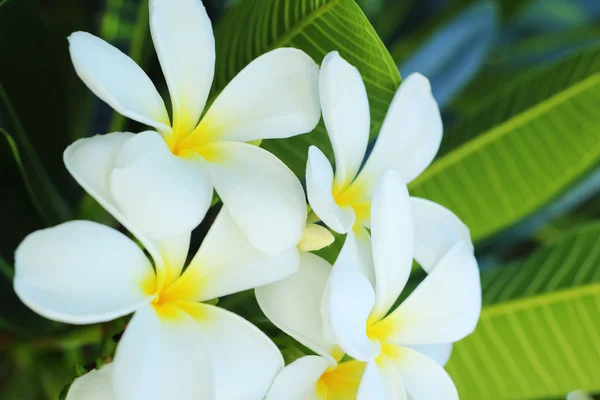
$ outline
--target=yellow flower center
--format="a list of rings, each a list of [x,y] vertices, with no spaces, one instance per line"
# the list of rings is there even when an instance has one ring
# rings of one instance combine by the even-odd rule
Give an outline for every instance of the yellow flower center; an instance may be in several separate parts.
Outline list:
[[[363,200],[368,196],[365,196],[366,189],[362,183],[354,181],[356,182],[346,182],[340,185],[334,184],[332,191],[332,193],[334,200],[338,206],[343,207],[350,206],[354,211],[356,216],[356,220],[355,224],[367,225],[370,218],[370,208],[371,202]]]
[[[317,397],[321,400],[343,400],[355,398],[358,390],[365,367],[365,363],[354,360],[340,363],[335,367],[331,367],[323,373],[316,385],[316,391]]]

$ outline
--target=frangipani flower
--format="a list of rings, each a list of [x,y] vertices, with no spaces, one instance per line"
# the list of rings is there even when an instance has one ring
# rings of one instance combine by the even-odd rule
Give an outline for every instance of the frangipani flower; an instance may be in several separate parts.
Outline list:
[[[306,183],[309,202],[316,215],[330,228],[339,233],[346,233],[355,225],[368,227],[371,196],[375,184],[382,172],[390,168],[398,170],[406,185],[420,174],[433,160],[441,142],[443,128],[438,106],[432,95],[429,81],[420,74],[413,74],[404,79],[391,103],[372,152],[361,169],[369,138],[370,116],[366,90],[358,70],[347,62],[335,51],[324,57],[319,78],[319,91],[324,121],[332,145],[335,158],[335,175],[330,163],[322,152],[314,146],[310,148],[306,173]],[[429,218],[432,214],[449,213],[440,206],[414,198],[416,218],[421,218],[421,211]],[[441,215],[445,219],[453,217],[446,215]]]
[[[458,231],[449,247],[413,247],[415,241],[428,242],[419,236],[428,230],[413,229],[410,200],[401,174],[392,170],[383,174],[375,188],[371,205],[371,222],[372,236],[367,246],[362,245],[351,230],[333,269],[323,260],[311,254],[307,262],[301,262],[299,271],[284,280],[256,289],[261,308],[276,325],[318,354],[304,357],[287,366],[277,377],[267,396],[268,400],[291,399],[406,399],[408,394],[412,399],[458,399],[456,389],[442,366],[447,361],[451,343],[461,339],[474,330],[481,308],[481,291],[477,263],[469,246]],[[435,264],[424,266],[430,275],[396,308],[389,312],[407,282],[411,269],[413,252],[425,260],[435,260]],[[355,360],[339,362],[345,352]],[[424,257],[420,251],[436,252]]]
[[[255,249],[231,217],[228,208],[224,206],[188,267],[182,272],[188,253],[190,232],[164,241],[151,240],[115,206],[106,187],[112,162],[112,146],[117,138],[127,139],[127,134],[99,136],[97,143],[82,141],[65,151],[65,159],[79,182],[134,234],[151,256],[150,260],[132,239],[111,228],[90,221],[74,221],[32,233],[21,243],[16,253],[15,291],[24,303],[43,316],[62,322],[81,324],[107,321],[135,312],[119,344],[112,367],[112,389],[117,400],[154,399],[233,399],[262,398],[268,389],[274,376],[283,367],[283,360],[276,346],[261,332],[246,320],[218,307],[201,303],[205,301],[277,281],[295,272],[298,267],[298,251],[296,245],[272,258]]]
[[[301,51],[289,48],[276,49],[259,57],[242,70],[219,95],[201,119],[214,75],[215,47],[211,23],[200,0],[150,0],[150,26],[152,37],[170,94],[173,113],[170,121],[165,104],[150,79],[136,63],[116,48],[91,34],[77,31],[69,37],[71,57],[78,75],[95,94],[124,116],[155,128],[158,132],[146,132],[129,138],[113,148],[115,164],[106,184],[112,198],[122,212],[151,238],[163,240],[191,230],[199,224],[210,204],[214,187],[233,218],[255,247],[267,254],[274,255],[297,244],[302,234],[305,220],[305,203],[296,201],[300,186],[291,171],[272,154],[247,142],[263,139],[284,138],[311,131],[321,118],[318,96],[318,67],[310,57]],[[97,137],[86,140],[97,143]]]

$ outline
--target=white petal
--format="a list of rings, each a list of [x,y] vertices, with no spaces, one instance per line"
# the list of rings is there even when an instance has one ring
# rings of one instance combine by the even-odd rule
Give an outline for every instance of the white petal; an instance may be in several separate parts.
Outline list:
[[[179,0],[175,3],[171,0],[150,0],[150,29],[155,48],[168,86],[173,108],[173,125],[176,132],[189,133],[196,125],[205,105],[213,79],[215,62],[215,46],[211,22],[206,13],[201,0]]]
[[[332,354],[335,345],[325,339],[321,314],[321,301],[325,286],[332,266],[321,258],[311,253],[300,253],[300,267],[297,272],[283,280],[256,289],[256,297],[263,312],[276,326],[315,352],[333,361]]]
[[[398,308],[381,322],[382,326],[389,334],[387,340],[391,343],[399,345],[432,344],[454,342],[461,339],[473,331],[478,321],[481,310],[481,287],[477,262],[469,248],[464,242],[459,242],[444,256],[433,270],[425,279]]]
[[[450,377],[445,370],[432,359],[416,351],[406,348],[400,348],[398,356],[394,358],[394,362],[397,369],[406,389],[411,399],[416,400],[440,399],[449,400],[459,399],[456,388]]]
[[[326,247],[330,245],[334,242],[335,238],[328,229],[320,225],[311,223],[306,225],[301,239],[297,246],[298,250],[306,252],[311,251],[316,251]]]
[[[286,138],[312,131],[319,121],[321,115],[318,94],[318,67],[310,57],[300,50],[291,48],[280,48],[262,55],[246,66],[227,86],[219,95],[201,121],[198,130],[203,136],[207,135],[214,140],[246,142],[261,139]]]
[[[141,227],[137,226],[123,214],[114,200],[110,191],[110,179],[116,157],[118,153],[125,143],[135,136],[131,133],[117,132],[104,135],[98,135],[90,138],[80,139],[73,143],[64,151],[63,158],[65,166],[77,182],[101,205],[136,237],[150,253],[158,266],[162,266],[163,261],[156,245],[143,231]]]
[[[209,352],[213,361],[215,385],[215,399],[260,399],[264,398],[276,375],[284,366],[284,362],[280,352],[273,342],[255,326],[235,314],[221,308],[199,303],[190,303],[186,309],[196,320],[205,336]],[[176,400],[181,397],[168,397]]]
[[[290,169],[272,154],[256,146],[244,143],[221,142],[210,145],[218,156],[208,164],[210,176],[215,188],[223,202],[227,207],[232,218],[247,237],[251,244],[267,255],[274,256],[285,250],[296,246],[302,236],[306,221],[306,206],[304,192],[300,183]]]
[[[402,381],[398,375],[394,366],[389,363],[380,363],[373,361],[368,362],[361,380],[357,395],[357,400],[368,400],[372,399],[385,400],[406,400],[406,393]]]
[[[370,282],[373,288],[375,288],[375,274],[373,261],[372,244],[371,237],[367,229],[361,226],[355,226],[352,231],[348,236],[354,235],[356,240],[356,247],[358,255],[358,264],[359,270]]]
[[[111,192],[117,204],[130,221],[154,239],[163,240],[185,233],[191,232],[203,219],[212,199],[212,188],[200,158],[187,159],[178,157],[172,154],[159,133],[148,131],[136,135],[121,148],[117,156],[111,176]]]
[[[378,181],[374,190],[371,208],[371,227],[373,258],[376,284],[375,288],[376,300],[372,318],[380,318],[385,316],[398,297],[407,282],[412,267],[413,247],[413,223],[408,191],[398,171],[392,170],[387,170]]]
[[[592,400],[594,399],[585,392],[586,391],[580,390],[576,390],[567,394],[567,396],[566,400]]]
[[[340,186],[349,184],[356,175],[364,158],[368,143],[370,124],[369,106],[366,90],[359,71],[340,56],[337,51],[328,53],[323,60],[319,77],[319,93],[323,115],[323,119],[334,151],[336,164],[335,181]]]
[[[180,276],[186,261],[189,251],[191,236],[191,232],[187,232],[180,235],[158,242],[159,251],[165,263],[166,279],[164,283],[165,287],[169,285],[176,280]]]
[[[341,207],[337,205],[333,197],[333,170],[326,156],[316,146],[311,146],[309,150],[306,174],[306,179],[307,195],[310,205],[317,216],[331,229],[339,233],[347,233],[353,226],[355,219],[355,214],[353,209],[349,206]]]
[[[182,276],[169,288],[165,294],[168,298],[182,300],[205,301],[271,283],[283,279],[298,270],[299,260],[298,251],[294,246],[273,257],[267,256],[252,246],[229,215],[228,208],[224,206],[211,227],[198,252]]]
[[[405,79],[396,93],[389,108],[374,148],[358,178],[367,187],[374,184],[383,171],[390,168],[397,169],[401,174],[406,184],[418,176],[431,162],[435,156],[441,143],[443,128],[438,106],[432,95],[429,81],[420,74],[411,74]]]
[[[356,249],[356,243],[353,235],[349,234],[331,272],[325,293],[324,301],[327,309],[326,316],[331,333],[341,348],[352,357],[360,361],[369,361],[375,358],[380,350],[379,342],[369,339],[366,333],[367,321],[375,302],[375,294],[371,285],[366,277],[359,272],[358,265],[358,255]]]
[[[434,202],[424,199],[411,197],[411,207],[413,216],[415,236],[415,245],[414,258],[427,272],[431,272],[432,269],[447,252],[459,241],[464,241],[473,252],[473,248],[468,227],[453,213],[448,209]]]
[[[119,50],[101,39],[85,32],[75,32],[69,36],[69,48],[72,61],[78,75],[94,94],[107,103],[114,109],[121,114],[144,124],[152,126],[161,131],[166,131],[170,129],[169,118],[163,101],[151,80],[135,62]]]
[[[202,331],[196,322],[184,311],[173,305],[164,305],[158,313],[153,306],[146,306],[135,313],[119,343],[113,364],[113,390],[118,399],[136,400],[159,399],[205,399],[214,398],[214,381],[211,358]]]
[[[421,345],[416,345],[404,346],[417,351],[431,358],[442,367],[446,365],[450,358],[452,351],[453,347],[453,343],[441,343],[443,344]]]
[[[319,400],[316,390],[317,390],[316,384],[321,376],[330,365],[328,360],[324,358],[316,356],[306,356],[296,360],[284,368],[276,377],[270,390],[265,400]]]
[[[154,274],[151,264],[142,251],[135,243],[118,231],[100,224],[88,221],[71,221],[52,228],[37,231],[27,236],[17,249],[15,257],[15,290],[20,299],[36,312],[48,318],[67,323],[82,324],[108,321],[132,312],[152,299],[152,295],[144,292],[144,283],[153,279]]]
[[[67,395],[66,400],[116,400],[112,387],[112,364],[108,364],[97,370],[92,370],[75,380],[70,387]]]

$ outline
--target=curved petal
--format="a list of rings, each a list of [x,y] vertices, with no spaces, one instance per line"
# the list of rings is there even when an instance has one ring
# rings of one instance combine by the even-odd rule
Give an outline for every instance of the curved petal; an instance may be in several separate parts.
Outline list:
[[[338,187],[347,186],[355,177],[360,167],[368,145],[370,122],[370,117],[367,93],[359,71],[340,56],[336,50],[327,54],[323,60],[319,77],[319,93],[323,115],[323,119],[331,142],[335,157],[335,182]]]
[[[184,311],[176,306],[167,304],[156,309],[152,306],[144,307],[135,313],[119,343],[113,364],[113,390],[118,399],[138,400],[157,399],[197,399],[214,398],[215,389],[212,362],[203,333],[197,323]]]
[[[443,367],[446,365],[450,358],[453,348],[453,343],[441,343],[443,344],[421,345],[417,345],[403,346],[412,349],[429,357],[435,361],[439,365]]]
[[[453,400],[459,400],[456,388],[450,377],[444,369],[432,359],[416,351],[403,347],[394,346],[395,348],[394,354],[390,358],[392,359],[399,374],[411,399],[418,400],[436,399]]]
[[[414,258],[421,265],[423,269],[429,273],[432,269],[447,252],[459,241],[463,240],[473,252],[473,245],[471,241],[469,229],[457,216],[448,209],[436,203],[429,200],[419,198],[411,197],[411,206],[413,217],[413,222],[415,241]]]
[[[88,221],[71,221],[54,227],[34,232],[26,237],[16,250],[14,287],[19,298],[34,311],[48,318],[66,323],[83,324],[107,321],[130,313],[151,300],[154,294],[145,288],[153,282],[154,276],[151,264],[142,251],[135,243],[118,231],[100,224]]]
[[[300,50],[292,48],[279,48],[262,55],[246,66],[222,91],[202,119],[191,141],[202,141],[211,140],[248,142],[261,139],[286,138],[312,131],[319,121],[321,113],[318,96],[318,80],[319,68],[307,54]]]
[[[413,249],[413,222],[408,191],[399,172],[395,170],[387,170],[378,181],[374,190],[371,208],[371,229],[373,260],[376,284],[375,288],[376,300],[371,319],[378,319],[385,316],[397,299],[407,282],[412,267]]]
[[[326,316],[330,332],[337,343],[344,351],[357,360],[366,362],[372,360],[379,354],[380,346],[378,341],[370,339],[367,335],[367,321],[375,302],[375,294],[371,285],[366,277],[359,272],[356,244],[353,234],[348,234],[346,241],[334,265],[327,284],[324,301],[326,306]]]
[[[292,247],[273,257],[267,256],[252,246],[229,215],[228,208],[224,206],[211,227],[199,250],[184,273],[164,294],[164,298],[171,301],[180,300],[205,301],[278,281],[292,274],[299,269],[298,249]]]
[[[454,246],[440,261],[430,274],[425,279],[398,308],[381,322],[370,328],[375,332],[382,335],[388,342],[399,345],[439,344],[458,341],[473,331],[478,321],[481,310],[481,286],[477,263],[475,258],[467,245],[461,241]]]
[[[180,277],[182,271],[189,252],[191,236],[191,232],[187,232],[180,235],[158,242],[157,245],[160,253],[164,261],[165,265],[166,276],[164,278],[163,284],[165,287],[171,284]]]
[[[325,338],[321,313],[321,301],[326,283],[332,266],[321,258],[311,253],[300,253],[300,268],[296,273],[278,282],[260,287],[255,290],[258,304],[269,320],[286,333],[320,355],[333,362],[332,352],[335,346]]]
[[[398,376],[396,368],[389,362],[371,361],[367,363],[357,394],[357,400],[368,400],[372,399],[385,400],[406,400],[406,394],[402,381]]]
[[[150,29],[152,38],[162,70],[165,76],[170,95],[173,108],[173,125],[176,136],[189,133],[195,127],[204,108],[214,76],[215,56],[215,46],[211,23],[201,0],[179,0],[175,3],[171,0],[150,0]]]
[[[196,303],[187,303],[181,305],[196,321],[200,327],[205,338],[213,362],[215,385],[215,399],[263,399],[278,372],[284,368],[284,362],[279,350],[269,338],[251,323],[231,312],[211,305]]]
[[[203,220],[212,198],[212,188],[200,158],[186,159],[173,155],[159,134],[151,131],[146,131],[127,141],[117,154],[111,176],[111,193],[117,204],[129,220],[154,239],[162,240],[190,232]]]
[[[316,146],[311,146],[309,150],[306,174],[306,179],[307,195],[309,203],[316,215],[331,229],[338,233],[347,233],[353,226],[355,219],[355,213],[351,206],[347,206],[341,207],[337,205],[333,196],[333,170],[326,156]]]
[[[416,73],[410,75],[405,79],[396,93],[389,108],[376,143],[366,163],[357,180],[367,187],[374,184],[382,172],[390,168],[398,169],[407,184],[419,175],[433,160],[439,148],[441,142],[443,129],[439,108],[432,95],[429,81],[422,75]]]
[[[212,151],[216,156],[209,160],[208,167],[211,179],[221,199],[228,209],[231,216],[252,245],[269,256],[274,256],[291,247],[296,247],[302,236],[306,221],[306,203],[303,189],[299,181],[289,168],[273,155],[263,149],[246,143],[226,142],[219,142],[211,145]]]
[[[97,37],[85,32],[75,32],[68,37],[70,54],[76,73],[94,94],[107,103],[116,111],[125,116],[144,124],[152,126],[161,131],[170,131],[170,121],[163,101],[151,80],[134,61],[115,47]]]
[[[284,368],[276,377],[269,391],[265,400],[319,400],[320,398],[317,394],[317,383],[322,374],[326,371],[330,364],[328,360],[324,358],[316,356],[305,356],[296,360]]]
[[[75,380],[70,387],[67,395],[66,400],[116,400],[112,387],[112,364],[108,364],[97,370],[92,370]]]
[[[303,251],[305,252],[312,251],[316,251],[326,247],[330,245],[334,242],[335,238],[328,229],[320,225],[312,223],[311,224],[307,224],[304,230],[303,235],[297,247],[299,251]]]
[[[137,238],[149,252],[159,268],[163,265],[163,261],[156,245],[143,231],[124,215],[110,193],[110,178],[118,152],[124,145],[128,141],[134,137],[133,133],[117,132],[104,135],[98,135],[90,138],[80,139],[68,146],[63,155],[64,164],[71,175],[84,189],[88,193]]]

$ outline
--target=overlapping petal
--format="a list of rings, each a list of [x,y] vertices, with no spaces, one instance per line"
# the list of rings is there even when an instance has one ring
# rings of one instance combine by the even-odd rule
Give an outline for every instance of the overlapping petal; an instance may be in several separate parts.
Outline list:
[[[145,73],[133,60],[116,48],[99,38],[85,32],[76,32],[69,36],[69,50],[74,67],[78,75],[93,93],[108,104],[119,113],[141,123],[152,126],[161,131],[170,131],[170,121],[163,101],[151,80]]]
[[[255,289],[256,297],[261,308],[269,320],[286,333],[317,353],[333,362],[332,353],[334,345],[325,338],[321,310],[321,301],[325,286],[331,270],[331,265],[320,257],[310,253],[300,253],[300,269],[292,275],[280,281]]]
[[[361,380],[357,395],[357,400],[367,400],[371,399],[386,400],[406,400],[406,394],[402,380],[399,378],[398,373],[394,365],[387,360],[369,361],[368,362]]]
[[[145,290],[145,284],[152,284],[154,274],[151,264],[140,248],[132,241],[120,232],[100,224],[88,221],[72,221],[50,228],[34,232],[25,238],[16,251],[15,260],[15,276],[14,285],[16,293],[23,302],[39,314],[54,320],[76,324],[81,324],[107,321],[130,313],[151,300],[152,294]]]
[[[453,343],[443,343],[441,344],[419,345],[415,345],[403,346],[415,350],[431,358],[442,367],[446,365],[450,358],[453,348]]]
[[[66,400],[116,400],[112,387],[112,375],[113,371],[112,364],[108,364],[97,370],[92,370],[77,379],[71,384]]]
[[[135,313],[119,343],[113,364],[113,390],[118,399],[138,400],[157,399],[197,399],[214,398],[216,376],[213,376],[212,360],[205,337],[198,323],[183,310],[174,305],[167,304],[159,307],[146,306]]]
[[[193,135],[189,140],[200,140],[239,141],[246,142],[260,139],[285,138],[312,131],[319,121],[321,113],[318,96],[318,82],[319,68],[305,52],[291,48],[280,48],[262,55],[251,62],[235,77],[219,95],[205,115]]]
[[[283,251],[296,246],[302,236],[306,221],[306,206],[304,192],[300,183],[290,169],[272,154],[258,147],[246,143],[226,142],[219,142],[210,145],[212,158],[208,159],[208,168],[211,180],[232,218],[254,247],[270,256],[275,256]]]
[[[339,233],[347,233],[353,226],[355,219],[355,213],[351,206],[347,206],[341,207],[336,203],[332,193],[334,178],[333,170],[326,156],[316,146],[311,146],[309,150],[306,174],[306,178],[307,194],[310,206],[319,218],[331,229]]]
[[[173,122],[174,134],[178,135],[187,134],[195,127],[204,108],[214,76],[215,56],[215,47],[212,26],[202,2],[198,0],[178,0],[176,6],[172,0],[150,0],[150,29],[155,49],[168,86],[173,108]]]
[[[369,136],[370,120],[368,100],[366,90],[359,71],[340,56],[338,52],[334,51],[326,55],[323,61],[319,78],[319,93],[324,120],[334,153],[336,162],[335,183],[339,188],[348,184],[355,178],[366,152]]]
[[[317,393],[317,382],[321,376],[330,365],[328,361],[324,358],[316,356],[306,356],[296,360],[284,368],[276,377],[265,400],[320,400],[321,398]]]

